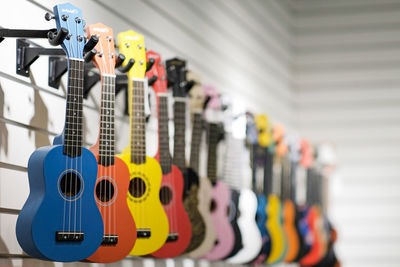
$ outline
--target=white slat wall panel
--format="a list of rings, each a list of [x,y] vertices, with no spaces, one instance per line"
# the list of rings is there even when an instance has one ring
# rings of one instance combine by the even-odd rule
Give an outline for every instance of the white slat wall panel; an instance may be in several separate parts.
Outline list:
[[[331,207],[331,217],[339,230],[338,253],[345,267],[370,266],[400,266],[400,249],[400,166],[400,111],[399,107],[400,87],[400,0],[342,0],[336,1],[314,0],[291,1],[293,16],[293,72],[296,113],[296,123],[301,133],[316,143],[326,140],[332,140],[336,145],[338,156],[338,171],[332,184]]]
[[[222,92],[241,99],[248,108],[255,112],[267,112],[272,120],[284,123],[289,129],[293,127],[293,99],[291,87],[291,15],[288,3],[275,0],[267,1],[257,0],[246,3],[239,0],[231,1],[213,1],[179,0],[161,1],[121,0],[117,1],[91,0],[83,1],[71,0],[69,1],[81,8],[88,24],[101,22],[114,28],[114,34],[131,28],[144,35],[147,47],[161,53],[164,59],[177,56],[187,59],[189,68],[201,74],[205,83],[212,83]],[[35,83],[30,79],[15,74],[15,39],[6,39],[0,45],[0,197],[0,208],[20,209],[28,195],[29,189],[26,171],[27,160],[36,147],[51,143],[53,137],[62,132],[65,102],[63,89],[55,90],[47,86],[47,57],[40,57],[31,68]],[[55,4],[66,2],[65,0],[15,0],[2,3],[2,16],[0,16],[0,26],[6,28],[20,28],[43,29],[54,27],[54,22],[44,21],[44,13],[52,9]],[[99,84],[92,90],[90,98],[84,101],[85,135],[87,147],[95,142],[98,134],[98,124]],[[9,253],[14,254],[22,253],[15,236],[16,215],[0,214],[0,236],[6,245]],[[123,107],[117,107],[117,150],[121,150],[128,142],[128,119],[122,115]],[[155,262],[151,260],[140,261],[129,259],[112,266],[155,266],[165,266],[165,262]],[[13,265],[48,266],[76,266],[71,264],[47,263],[14,259]],[[36,40],[38,44],[49,47],[46,40]],[[87,264],[81,263],[77,265],[104,266],[99,264]],[[174,261],[168,261],[167,266],[174,265]],[[178,259],[175,264],[181,266],[182,262]],[[6,253],[0,245],[0,253]],[[66,84],[66,76],[63,80],[64,88]],[[208,266],[208,262],[202,262],[203,266]],[[117,99],[122,103],[122,95]],[[192,266],[190,261],[184,265]]]

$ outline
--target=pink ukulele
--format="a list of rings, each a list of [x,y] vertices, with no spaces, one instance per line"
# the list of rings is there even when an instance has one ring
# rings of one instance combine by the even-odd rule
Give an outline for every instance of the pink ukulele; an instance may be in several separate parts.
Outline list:
[[[214,123],[208,123],[208,170],[207,168],[208,177],[213,185],[211,208],[210,209],[213,223],[215,228],[216,240],[215,245],[203,258],[210,260],[219,260],[225,258],[232,251],[234,244],[234,233],[228,215],[228,210],[231,197],[231,193],[228,187],[222,182],[217,180],[217,146],[222,136],[223,132],[221,125]],[[218,93],[214,87],[210,86],[204,86],[205,93],[209,98],[208,107],[210,108],[206,110],[206,117],[214,120],[218,120],[219,112],[216,110],[221,110],[221,106]]]

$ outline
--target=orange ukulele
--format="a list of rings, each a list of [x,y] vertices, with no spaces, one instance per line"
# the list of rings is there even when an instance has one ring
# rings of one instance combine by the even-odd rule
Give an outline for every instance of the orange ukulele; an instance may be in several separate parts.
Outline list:
[[[158,151],[156,158],[159,162],[162,170],[162,181],[159,196],[164,209],[167,215],[169,223],[169,230],[168,237],[164,245],[159,249],[151,254],[153,256],[161,258],[176,257],[183,253],[189,245],[192,233],[189,217],[185,210],[183,203],[183,199],[184,179],[181,171],[174,163],[173,165],[169,147],[169,129],[168,103],[169,95],[167,89],[167,82],[165,68],[161,61],[160,55],[153,51],[147,51],[146,54],[149,60],[153,58],[154,62],[152,68],[145,74],[150,78],[156,75],[157,79],[153,84],[153,88],[156,94],[158,113],[158,138],[159,142]],[[175,108],[180,107],[186,102],[175,102]],[[181,117],[186,114],[178,113]],[[175,127],[175,135],[177,135],[177,131]]]
[[[301,143],[302,156],[301,163],[309,167],[307,170],[307,201],[307,205],[309,210],[307,216],[308,227],[309,227],[313,242],[309,252],[299,261],[302,266],[307,266],[317,264],[324,256],[326,252],[327,248],[327,244],[323,227],[323,219],[319,208],[316,206],[317,202],[317,194],[314,192],[315,184],[313,184],[313,180],[315,180],[315,171],[312,167],[313,157],[313,152],[311,144],[307,141],[303,139]]]
[[[95,35],[100,39],[95,48],[97,52],[93,60],[101,75],[101,100],[100,123],[100,133],[96,144],[90,149],[96,157],[98,162],[98,172],[95,190],[95,198],[103,219],[104,225],[104,237],[101,245],[95,253],[87,259],[88,261],[106,263],[118,261],[127,256],[135,244],[136,236],[136,229],[134,220],[128,208],[126,198],[128,191],[130,176],[128,168],[124,162],[115,156],[114,137],[114,115],[115,93],[115,74],[114,70],[116,61],[112,29],[100,23],[87,26],[87,32],[89,36]]]
[[[283,204],[283,226],[286,234],[287,240],[287,251],[286,255],[284,259],[285,262],[293,262],[296,258],[299,252],[300,246],[300,241],[298,233],[296,226],[296,207],[294,203],[294,198],[292,198],[294,192],[292,176],[296,170],[292,164],[299,156],[293,150],[293,144],[290,144],[289,151],[289,157],[285,157],[282,164],[282,179],[281,183],[282,189],[281,193]]]

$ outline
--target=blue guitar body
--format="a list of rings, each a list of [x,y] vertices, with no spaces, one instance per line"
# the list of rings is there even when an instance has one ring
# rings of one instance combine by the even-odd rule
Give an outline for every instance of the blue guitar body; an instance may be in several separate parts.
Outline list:
[[[18,217],[16,230],[18,242],[26,253],[34,257],[42,259],[67,262],[82,260],[93,254],[102,242],[103,236],[103,229],[102,218],[94,198],[94,191],[97,174],[97,162],[94,156],[89,150],[82,148],[82,155],[74,158],[63,155],[63,145],[41,147],[31,155],[28,165],[30,192],[28,199]],[[76,174],[80,181],[80,187],[74,197],[65,196],[62,191],[61,181],[65,174],[71,172]],[[56,232],[64,232],[73,233],[68,238],[76,237],[83,232],[83,241],[56,241]]]
[[[267,218],[266,209],[267,203],[267,199],[263,194],[259,194],[257,197],[257,205],[256,222],[259,229],[261,233],[263,243],[262,248],[260,252],[258,257],[254,260],[254,263],[261,264],[263,264],[270,253],[271,247],[271,240],[266,226]]]

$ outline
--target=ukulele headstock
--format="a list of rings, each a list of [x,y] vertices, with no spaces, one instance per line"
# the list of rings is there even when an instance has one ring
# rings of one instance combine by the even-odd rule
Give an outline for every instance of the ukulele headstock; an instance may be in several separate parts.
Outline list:
[[[289,138],[289,157],[291,161],[297,163],[300,161],[301,157],[301,149],[300,138],[296,135],[294,135]]]
[[[99,40],[95,48],[97,52],[92,60],[99,70],[100,74],[104,74],[115,75],[115,68],[116,58],[114,44],[113,32],[112,28],[108,27],[101,23],[97,23],[88,26],[86,30],[88,35],[88,39],[92,36],[97,36]]]
[[[288,145],[284,137],[285,133],[285,129],[283,125],[279,124],[275,124],[273,130],[273,139],[275,143],[275,152],[278,157],[282,157],[286,155],[288,151]]]
[[[255,125],[258,130],[259,134],[258,135],[258,142],[261,147],[268,147],[271,145],[272,141],[271,127],[268,116],[265,114],[259,114],[254,117],[254,119]]]
[[[314,154],[312,146],[309,142],[309,141],[305,139],[301,139],[300,144],[301,152],[301,156],[300,163],[303,167],[307,169],[311,167],[314,161],[314,157],[313,154]]]
[[[67,57],[71,58],[82,59],[85,44],[84,23],[82,16],[82,11],[78,8],[68,3],[64,4],[55,5],[53,9],[56,23],[56,27],[59,32],[61,28],[65,28],[68,30],[68,34],[61,44],[62,47],[66,53]]]
[[[178,58],[173,58],[166,61],[166,68],[167,72],[168,86],[172,86],[173,97],[186,97],[194,84],[193,81],[188,82],[187,77],[186,61]]]
[[[193,112],[200,112],[203,110],[205,101],[205,96],[202,85],[201,84],[201,76],[198,74],[192,71],[188,71],[187,75],[187,79],[192,81],[194,82],[194,86],[192,88],[189,93],[189,102],[190,110]]]
[[[125,66],[129,64],[130,59],[134,59],[135,62],[128,72],[128,78],[136,78],[141,79],[145,77],[146,69],[146,53],[144,39],[143,35],[139,34],[132,30],[129,30],[125,32],[121,32],[117,35],[118,45],[119,51],[125,56],[125,60],[123,61],[122,66]]]
[[[152,78],[153,76],[157,77],[157,80],[153,83],[152,87],[156,93],[167,93],[167,84],[166,73],[164,65],[161,60],[161,55],[151,50],[150,50],[146,52],[147,60],[153,59],[154,63],[150,69],[146,73],[146,77],[147,75],[148,79]]]
[[[248,143],[253,145],[258,143],[258,138],[259,132],[256,126],[255,118],[254,117],[252,113],[248,112],[246,112],[246,138]]]

